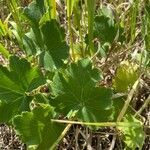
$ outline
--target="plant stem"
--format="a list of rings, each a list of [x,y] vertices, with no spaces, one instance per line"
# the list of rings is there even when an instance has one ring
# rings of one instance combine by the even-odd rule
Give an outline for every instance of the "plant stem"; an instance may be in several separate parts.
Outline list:
[[[85,56],[84,45],[83,35],[82,30],[83,18],[81,18],[85,15],[83,15],[83,11],[81,11],[81,17],[79,31],[81,43],[81,53],[83,58]],[[81,8],[83,4],[83,3],[81,0]]]
[[[130,121],[130,123],[122,122],[99,122],[101,123],[95,122],[97,123],[93,122],[81,122],[75,121],[63,120],[51,119],[52,122],[60,123],[71,124],[81,125],[94,126],[107,127],[111,127],[109,126],[113,127],[120,126],[126,127],[133,126],[139,126],[139,123],[135,122],[131,123]]]
[[[66,134],[72,125],[73,124],[68,124],[59,137],[53,145],[52,144],[51,150],[55,149],[58,144],[63,138]]]
[[[93,32],[94,20],[95,6],[96,1],[94,0],[85,0],[87,1],[86,6],[87,4],[88,18],[88,36],[89,46],[89,50],[91,57],[94,53],[94,49],[93,38]]]
[[[71,25],[71,19],[69,15],[68,19],[68,23],[69,37],[70,41],[71,55],[74,62],[75,59],[75,53],[73,47],[73,35]]]
[[[136,112],[134,116],[136,117],[136,116],[141,114],[144,109],[150,104],[150,95],[145,101],[141,108]]]
[[[74,62],[75,58],[75,55],[73,47],[73,34],[71,26],[71,22],[72,8],[73,10],[72,6],[73,4],[71,3],[74,3],[70,1],[72,0],[67,0],[67,11],[68,25],[69,35],[70,43],[71,55]]]
[[[126,100],[124,105],[118,117],[117,118],[117,122],[120,122],[125,114],[133,97],[134,93],[136,90],[139,84],[140,78],[134,83],[134,84],[131,90],[128,95],[127,100]]]

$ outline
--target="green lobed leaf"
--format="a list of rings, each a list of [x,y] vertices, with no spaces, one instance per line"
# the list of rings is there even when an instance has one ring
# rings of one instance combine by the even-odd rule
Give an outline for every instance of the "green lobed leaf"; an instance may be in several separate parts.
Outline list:
[[[145,138],[145,134],[143,128],[143,126],[139,120],[138,120],[134,117],[130,115],[129,115],[125,117],[124,120],[125,123],[133,124],[132,128],[131,126],[127,127],[129,126],[123,127],[118,127],[120,131],[121,130],[123,132],[124,138],[124,142],[126,143],[127,147],[133,150],[137,148],[142,149],[142,147],[144,143]]]
[[[24,35],[23,40],[24,49],[27,55],[29,56],[33,54],[33,55],[37,55],[36,54],[38,50],[38,48],[36,44],[35,43],[34,38],[33,40],[31,33],[32,35],[31,30],[30,32]]]
[[[115,19],[115,13],[113,9],[108,5],[109,6],[102,5],[102,8],[99,8],[98,11],[98,15],[103,15],[112,19]]]
[[[98,38],[98,39],[103,43],[107,42],[112,43],[115,38],[115,37],[117,33],[117,29],[115,27],[115,23],[113,19],[110,19],[110,18],[103,15],[104,16],[96,16],[94,22],[94,37]]]
[[[9,110],[6,116],[10,116],[4,118],[4,114],[2,113],[0,113],[0,122],[6,122],[10,120],[13,116],[15,114],[17,114],[21,112],[22,111],[29,110],[29,104],[32,99],[32,97],[31,96],[27,96],[26,92],[33,92],[31,91],[37,88],[41,85],[45,83],[45,81],[43,78],[42,74],[37,67],[31,67],[30,63],[25,59],[19,59],[19,58],[15,56],[11,56],[10,59],[9,65],[9,69],[5,67],[1,66],[0,67],[0,109],[1,111],[7,109]]]
[[[43,5],[44,1],[42,0],[35,0],[37,1],[33,1],[33,2],[29,4],[29,6],[24,9],[24,15],[32,22],[30,23],[37,24],[40,20],[40,19],[44,13],[44,3]]]
[[[30,49],[29,48],[31,48],[32,51],[35,48],[36,52],[38,48],[38,46],[41,50],[42,51],[44,49],[42,36],[41,33],[39,26],[39,23],[41,19],[45,12],[44,4],[44,0],[38,1],[40,0],[36,0],[36,1],[31,2],[28,7],[25,7],[24,12],[24,14],[29,21],[30,21],[31,29],[29,33],[23,37],[24,41],[23,41],[25,45],[24,45],[27,52],[28,52],[27,54],[29,53]],[[33,42],[36,44],[35,47],[34,45]],[[30,46],[34,46],[33,48]],[[31,38],[32,40],[30,40]]]
[[[41,29],[43,36],[44,44],[46,45],[46,49],[41,56],[41,62],[44,66],[46,70],[50,70],[51,71],[62,66],[64,64],[63,61],[64,60],[68,58],[69,54],[69,48],[66,43],[65,41],[64,34],[63,30],[59,26],[56,20],[51,20],[42,25]]]
[[[56,97],[52,99],[50,103],[54,106],[55,106],[57,110],[66,115],[71,111],[77,111],[77,118],[82,121],[93,122],[107,121],[112,118],[112,101],[111,99],[112,93],[111,89],[109,89],[101,87],[96,87],[96,85],[101,78],[101,75],[97,69],[92,68],[92,64],[90,60],[88,59],[85,59],[81,60],[76,63],[72,63],[64,72],[60,72],[56,73],[53,79],[53,82],[51,86],[52,90],[52,94]]]
[[[44,67],[46,70],[53,71],[63,66],[64,64],[64,60],[68,58],[69,54],[69,48],[65,41],[65,36],[64,31],[59,25],[55,19],[49,19],[48,14],[49,16],[48,12],[45,11],[45,7],[43,1],[36,0],[36,3],[34,0],[26,9],[25,7],[24,13],[25,15],[31,23],[31,29],[23,38],[23,42],[25,50],[28,55],[39,55],[40,59],[40,65]]]
[[[30,28],[30,31],[26,33],[23,37],[23,41],[24,49],[27,55],[29,56],[33,55],[37,55],[41,53],[41,51],[45,50],[44,49],[44,45],[40,29],[39,30],[39,26],[35,25],[37,26],[32,26],[32,28]]]
[[[51,122],[51,119],[53,119],[55,115],[54,108],[50,107],[50,105],[42,104],[40,104],[30,112],[24,112],[20,115],[16,116],[13,120],[13,123],[17,132],[21,137],[24,143],[26,143],[28,147],[32,146],[36,146],[36,150],[49,150],[51,147],[56,141],[61,134],[64,128],[64,125]]]
[[[60,28],[59,24],[55,21],[57,20],[50,20],[52,21],[47,21],[46,23],[41,26],[41,31],[42,31],[45,43],[48,49],[52,49],[62,44],[62,42],[66,41],[65,40],[64,37],[65,37],[63,28]]]
[[[24,110],[25,111],[30,111],[29,106],[30,103],[33,98],[34,97],[28,96],[22,96],[18,98],[14,99],[15,98],[10,96],[10,99],[8,100],[14,100],[12,101],[8,101],[10,102],[5,101],[1,101],[0,99],[0,122],[2,123],[10,121],[14,116]],[[8,97],[9,98],[10,93],[7,94],[9,94]]]
[[[119,23],[115,17],[112,9],[108,7],[109,8],[103,7],[101,11],[100,9],[100,14],[95,17],[94,22],[94,38],[98,38],[98,39],[101,43],[102,45],[108,42],[110,44],[112,44],[114,40],[118,40],[117,41],[122,43],[124,40],[125,42],[124,29]]]
[[[132,64],[128,62],[122,62],[122,63],[118,68],[115,76],[113,82],[113,86],[117,92],[127,92],[129,86],[132,86],[138,78],[137,66],[134,64]]]

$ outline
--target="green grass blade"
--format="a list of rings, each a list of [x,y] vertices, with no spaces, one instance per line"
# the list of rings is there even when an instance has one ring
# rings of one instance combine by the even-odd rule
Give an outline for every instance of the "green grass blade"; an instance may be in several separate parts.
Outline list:
[[[75,0],[67,0],[66,2],[67,10],[67,14],[68,24],[69,36],[70,42],[71,56],[74,61],[75,59],[75,54],[73,46],[73,33],[72,29],[71,25],[72,27],[71,21],[71,17],[72,13]]]
[[[150,1],[148,2],[149,1],[145,2],[144,16],[142,22],[142,32],[145,43],[145,49],[149,51],[150,53],[150,41],[149,43],[150,39]]]
[[[0,53],[6,57],[7,58],[9,58],[10,55],[7,49],[0,43]]]
[[[56,1],[54,0],[47,0],[47,3],[49,7],[49,13],[50,19],[56,19],[57,18],[56,9]]]
[[[96,1],[94,0],[86,0],[87,9],[88,13],[88,34],[89,46],[89,50],[91,55],[94,54],[94,45],[92,41],[93,41],[93,33],[94,19],[95,7]]]
[[[23,49],[23,39],[22,39],[24,32],[23,33],[22,20],[21,19],[22,15],[20,13],[18,2],[17,0],[7,0],[7,3],[10,11],[13,17],[15,24],[16,22],[17,30],[14,32],[17,32],[19,36],[21,41],[20,40],[19,46],[20,44],[21,49]]]
[[[74,5],[76,0],[67,0],[67,17],[70,17],[72,14]]]
[[[0,37],[3,36],[7,34],[5,28],[5,26],[2,22],[0,18]]]
[[[131,34],[130,32],[131,36],[131,43],[133,43],[136,37],[136,31],[137,17],[139,11],[138,7],[139,9],[139,0],[135,0],[134,2],[133,0],[133,3],[131,7],[131,20],[130,24],[131,28],[130,27],[131,30]]]

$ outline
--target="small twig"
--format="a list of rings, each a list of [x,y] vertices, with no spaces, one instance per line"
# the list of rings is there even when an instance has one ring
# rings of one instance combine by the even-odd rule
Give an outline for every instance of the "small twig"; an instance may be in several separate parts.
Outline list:
[[[134,116],[136,117],[136,116],[141,114],[143,110],[147,107],[150,102],[150,94],[149,96],[145,101],[145,102],[140,109],[136,112]]]
[[[132,126],[136,127],[137,126],[138,127],[139,126],[139,122],[133,122],[135,123],[129,122],[131,123],[123,122],[83,122],[75,121],[63,120],[51,119],[52,122],[60,123],[65,124],[72,124],[81,125],[92,126],[107,127],[134,127]]]
[[[125,114],[133,97],[134,93],[136,90],[139,84],[140,78],[134,83],[134,84],[131,90],[128,95],[127,100],[126,100],[122,110],[119,115],[117,119],[117,122],[120,122]],[[117,136],[115,135],[114,134],[111,145],[109,149],[109,150],[113,150],[114,149]],[[117,128],[116,131],[117,133]]]
[[[56,148],[57,144],[61,141],[68,131],[72,125],[73,124],[68,124],[67,126],[63,131],[59,137],[56,141],[52,146],[50,149],[52,150]]]
[[[114,135],[112,140],[111,145],[109,149],[109,150],[113,150],[114,149],[117,136],[115,135]]]
[[[76,142],[75,147],[77,149],[79,149],[78,139],[80,131],[79,128],[76,128],[75,135],[75,144]]]
[[[119,122],[118,123],[114,122],[103,122],[99,123],[91,122],[81,122],[75,121],[63,120],[51,119],[52,122],[60,123],[71,124],[85,125],[90,126],[98,126],[105,127],[114,126],[112,127],[118,126]]]
[[[136,90],[139,84],[140,80],[140,77],[134,84],[131,90],[128,95],[127,100],[126,100],[124,105],[118,117],[117,118],[117,122],[120,122],[125,114],[133,97],[134,93]]]

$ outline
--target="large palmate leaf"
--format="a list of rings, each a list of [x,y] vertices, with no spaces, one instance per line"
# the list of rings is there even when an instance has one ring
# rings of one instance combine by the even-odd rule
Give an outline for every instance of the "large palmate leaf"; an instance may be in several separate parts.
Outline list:
[[[143,130],[143,126],[139,120],[138,120],[134,117],[130,115],[129,115],[125,117],[124,120],[125,123],[133,124],[133,126],[131,127],[121,127],[120,125],[119,129],[123,132],[124,136],[124,141],[126,144],[128,148],[132,149],[132,150],[137,148],[142,149],[142,147],[144,143],[145,138],[145,134]]]
[[[85,121],[89,121],[93,122],[98,121],[105,121],[111,118],[112,110],[112,103],[111,99],[112,93],[111,89],[104,88],[100,87],[96,87],[96,83],[100,80],[101,75],[97,69],[93,69],[92,66],[91,61],[88,59],[84,59],[70,65],[68,69],[67,69],[63,72],[56,73],[53,80],[52,87],[52,92],[55,97],[52,101],[51,99],[51,104],[56,107],[56,110],[66,114],[71,110],[73,111],[77,111],[77,116],[79,120]]]
[[[22,138],[23,142],[27,144],[28,147],[35,146],[36,148],[36,150],[49,150],[51,147],[56,141],[61,134],[64,128],[64,125],[62,125],[51,122],[51,119],[54,118],[55,113],[53,108],[48,105],[42,104],[38,104],[40,105],[31,111],[33,112],[24,112],[20,115],[16,116],[13,121],[13,123],[17,132]]]
[[[38,69],[37,67],[31,67],[30,63],[25,59],[19,59],[19,58],[15,56],[11,56],[10,59],[9,69],[2,66],[0,66],[0,110],[1,112],[4,111],[3,113],[0,113],[0,122],[6,122],[10,120],[13,116],[13,115],[25,110],[29,110],[29,104],[32,99],[32,97],[30,96],[28,96],[27,92],[31,92],[34,88],[35,89],[45,82],[41,73]]]

